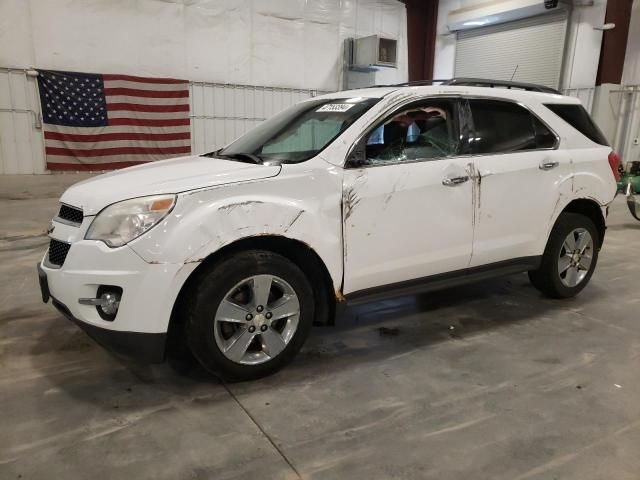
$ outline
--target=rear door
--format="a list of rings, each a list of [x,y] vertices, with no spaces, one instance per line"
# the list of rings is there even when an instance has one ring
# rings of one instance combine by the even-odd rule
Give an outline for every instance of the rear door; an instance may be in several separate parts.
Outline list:
[[[468,99],[474,131],[472,146],[477,177],[477,197],[476,208],[477,218],[474,237],[473,254],[470,266],[479,266],[507,260],[521,259],[542,254],[551,217],[559,198],[560,185],[571,175],[572,167],[568,158],[557,150],[559,140],[554,132],[525,106],[512,101],[493,99]]]
[[[362,158],[357,164],[348,160],[344,173],[343,199],[344,265],[344,293],[346,294],[466,268],[470,262],[473,233],[472,182],[469,157],[460,157],[461,134],[458,127],[458,99],[435,98],[416,102],[397,109],[374,127],[357,146],[362,152]]]

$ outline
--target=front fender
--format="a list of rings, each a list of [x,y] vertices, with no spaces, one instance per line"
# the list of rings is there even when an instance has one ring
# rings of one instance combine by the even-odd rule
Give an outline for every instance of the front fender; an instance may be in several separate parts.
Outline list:
[[[340,203],[341,195],[341,176],[322,169],[304,169],[299,166],[286,166],[287,172],[268,180],[232,185],[180,195],[174,210],[161,224],[155,227],[146,235],[129,244],[142,258],[151,263],[199,263],[223,247],[241,239],[263,235],[276,235],[303,242],[313,249],[323,261],[336,286],[342,283],[342,239]]]

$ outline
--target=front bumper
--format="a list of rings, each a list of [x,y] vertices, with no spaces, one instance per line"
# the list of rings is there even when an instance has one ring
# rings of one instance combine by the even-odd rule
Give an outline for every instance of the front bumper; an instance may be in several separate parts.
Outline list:
[[[47,275],[39,263],[37,267],[42,298],[45,304],[51,299],[54,307],[65,317],[77,325],[99,344],[111,351],[149,363],[158,363],[164,361],[167,333],[148,333],[112,330],[87,323],[75,317],[64,303],[51,296],[49,289]]]
[[[55,226],[56,239],[69,242],[71,246],[61,267],[57,268],[45,261],[47,254],[38,265],[42,297],[45,302],[51,297],[53,304],[63,315],[77,324],[100,344],[116,352],[147,361],[154,362],[163,360],[168,329],[174,303],[185,281],[198,264],[147,263],[128,246],[109,248],[103,242],[69,238],[66,228]],[[116,286],[123,290],[118,311],[114,320],[103,319],[95,306],[78,303],[80,299],[95,298],[101,285]]]

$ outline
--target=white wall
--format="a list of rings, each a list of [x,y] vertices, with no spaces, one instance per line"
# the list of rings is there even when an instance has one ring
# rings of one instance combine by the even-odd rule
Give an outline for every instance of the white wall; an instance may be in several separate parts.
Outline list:
[[[446,79],[453,78],[455,70],[455,60],[456,34],[448,32],[447,21],[449,13],[462,7],[475,4],[472,0],[439,0],[437,26],[437,33],[435,46],[434,71],[433,75],[435,79]],[[481,0],[476,0],[475,3],[481,3]]]
[[[606,7],[606,0],[595,0],[593,6],[579,7],[573,7],[570,17],[561,88],[577,88],[594,86],[596,78],[602,36],[602,32],[592,28],[593,25],[603,25]],[[452,78],[454,73],[456,35],[447,35],[447,18],[450,12],[462,8],[468,8],[480,4],[487,4],[486,0],[440,0],[438,15],[438,36],[436,40],[436,51],[434,69],[434,78]]]
[[[0,0],[0,174],[45,173],[41,128],[32,121],[39,113],[35,81],[21,70],[9,71],[1,67],[54,69],[76,71],[174,77],[199,82],[264,86],[278,88],[253,88],[200,84],[191,86],[192,146],[194,152],[206,151],[225,144],[262,120],[294,102],[313,94],[310,90],[339,90],[342,85],[343,44],[345,38],[377,34],[398,39],[398,68],[378,71],[373,80],[386,83],[407,81],[406,6],[396,0]]]
[[[565,53],[562,88],[582,88],[595,86],[603,32],[599,30],[595,30],[592,26],[600,26],[604,24],[606,9],[606,0],[595,0],[594,5],[582,7],[577,6],[572,9],[567,38],[567,49]]]
[[[152,76],[166,76],[201,81],[337,90],[341,84],[342,40],[349,36],[384,35],[399,39],[399,68],[393,72],[398,81],[407,80],[406,11],[404,5],[395,0],[83,0],[1,0],[0,5],[0,67],[32,67],[78,71],[123,73]]]

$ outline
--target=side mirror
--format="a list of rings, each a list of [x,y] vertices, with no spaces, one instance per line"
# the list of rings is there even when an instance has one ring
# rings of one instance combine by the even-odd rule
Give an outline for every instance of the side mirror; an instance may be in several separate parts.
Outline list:
[[[360,141],[350,153],[347,159],[346,166],[358,168],[366,164],[367,155],[366,154],[366,145],[365,141]]]

